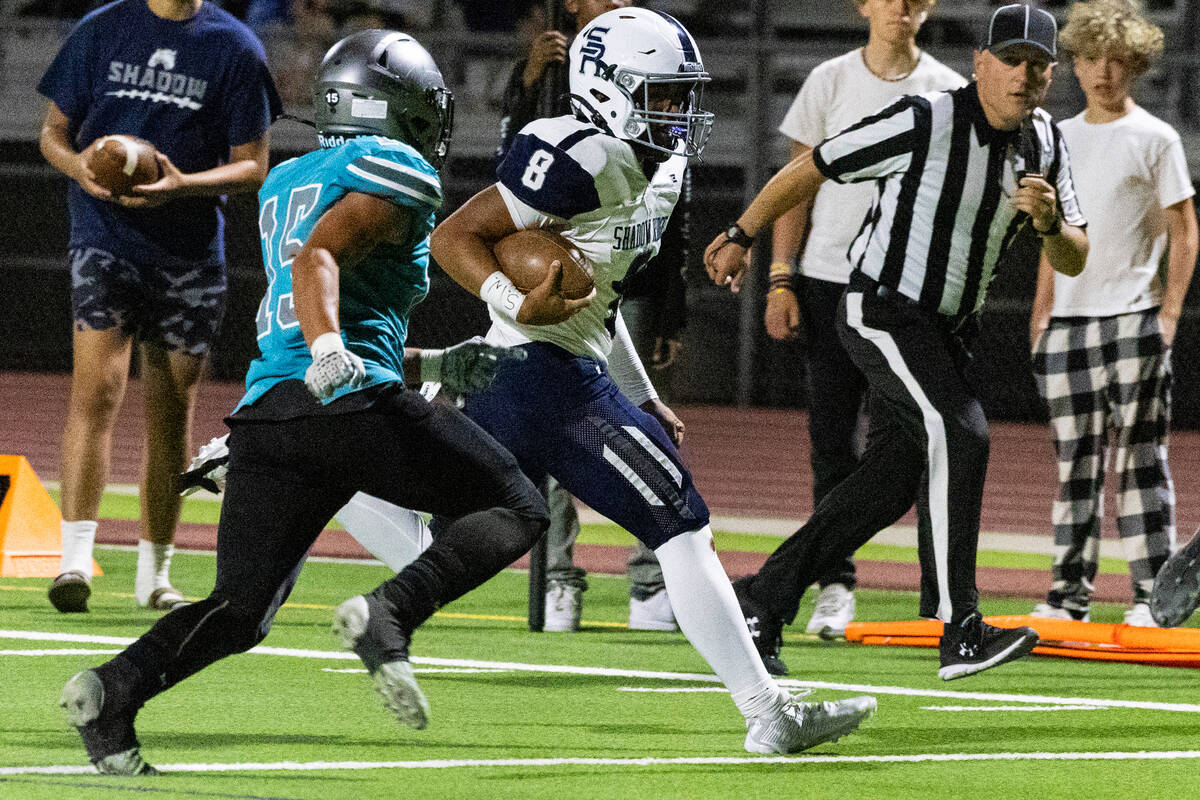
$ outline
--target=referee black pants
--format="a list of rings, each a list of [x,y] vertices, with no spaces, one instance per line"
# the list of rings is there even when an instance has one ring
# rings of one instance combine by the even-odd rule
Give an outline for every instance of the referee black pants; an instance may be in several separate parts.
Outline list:
[[[870,388],[870,425],[867,444],[860,466],[821,500],[809,521],[772,553],[747,588],[753,598],[790,623],[794,618],[805,587],[868,541],[876,532],[896,522],[910,507],[921,491],[929,540],[921,550],[923,586],[921,615],[957,622],[977,608],[975,568],[982,497],[989,447],[987,423],[980,402],[962,374],[967,358],[966,345],[947,318],[925,311],[909,301],[874,284],[851,284],[838,309],[838,331],[849,355],[866,377]]]

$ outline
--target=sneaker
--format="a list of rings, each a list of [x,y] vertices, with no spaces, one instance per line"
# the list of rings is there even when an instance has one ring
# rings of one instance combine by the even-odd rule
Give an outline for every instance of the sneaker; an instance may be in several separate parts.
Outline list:
[[[90,578],[80,571],[72,570],[60,574],[55,578],[48,590],[48,597],[55,609],[62,613],[82,613],[88,611],[87,601],[91,593]]]
[[[177,489],[182,496],[189,496],[202,488],[214,494],[222,494],[225,485],[229,458],[227,441],[228,434],[211,440],[199,450],[197,456],[193,458],[187,470],[178,479]]]
[[[177,589],[169,585],[154,589],[150,595],[145,606],[150,609],[164,611],[171,611],[178,607],[190,604]]]
[[[357,654],[372,677],[375,689],[382,697],[385,704],[403,724],[416,729],[424,729],[427,725],[430,711],[428,701],[419,687],[409,660],[408,652],[410,635],[402,630],[398,622],[373,595],[359,595],[346,600],[335,611],[333,630],[343,647],[352,650]]]
[[[783,676],[788,674],[788,668],[780,657],[783,620],[765,611],[748,593],[748,587],[751,576],[745,576],[733,581],[733,587],[753,642],[768,673],[775,676]]]
[[[1134,626],[1156,628],[1160,627],[1151,614],[1150,606],[1144,602],[1140,602],[1134,604],[1131,608],[1124,613],[1124,624]]]
[[[94,670],[86,670],[76,674],[63,688],[59,704],[66,712],[68,722],[77,729],[81,736],[90,760],[100,773],[116,775],[158,775],[158,771],[144,761],[140,755],[140,747],[133,724],[133,715],[117,710],[114,703],[105,704],[108,699],[103,682]]]
[[[854,594],[844,584],[832,583],[822,589],[817,599],[814,612],[806,627],[806,633],[815,634],[826,640],[844,638],[846,625],[854,619],[856,605]]]
[[[984,622],[979,612],[975,611],[957,625],[946,624],[940,643],[940,667],[937,675],[946,681],[968,676],[1027,655],[1039,641],[1035,630],[1029,627],[1007,628],[997,628]]]
[[[545,597],[544,631],[559,632],[578,632],[580,629],[582,588],[559,581],[549,581]]]
[[[1090,609],[1070,609],[1053,605],[1047,602],[1037,604],[1028,616],[1051,619],[1070,620],[1090,622]]]
[[[819,702],[801,702],[794,699],[787,700],[782,708],[773,715],[748,719],[744,747],[747,752],[767,754],[789,754],[809,749],[825,742],[835,741],[858,728],[861,723],[875,712],[877,705],[876,698],[869,696],[857,696],[845,700]]]
[[[1162,627],[1178,627],[1186,621],[1200,604],[1200,529],[1184,547],[1167,559],[1156,576],[1149,600],[1149,609],[1155,621]]]
[[[629,607],[629,621],[628,626],[630,630],[657,631],[675,631],[679,630],[666,589],[662,589],[644,599],[639,599],[631,595]]]

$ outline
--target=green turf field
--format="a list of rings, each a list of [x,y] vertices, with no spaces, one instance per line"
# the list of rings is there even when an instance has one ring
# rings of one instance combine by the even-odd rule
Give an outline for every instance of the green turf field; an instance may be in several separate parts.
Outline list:
[[[156,614],[135,608],[131,596],[134,553],[105,548],[98,553],[107,574],[97,580],[90,615],[58,616],[45,601],[45,580],[0,579],[0,669],[6,681],[0,705],[0,799],[146,797],[351,799],[394,798],[895,798],[1194,797],[1200,774],[1200,692],[1195,671],[1032,658],[950,684],[938,680],[933,650],[862,647],[788,634],[784,652],[797,688],[812,684],[816,700],[869,691],[879,697],[879,713],[856,734],[796,757],[771,758],[744,753],[742,719],[683,635],[628,632],[625,579],[594,576],[585,597],[584,630],[577,634],[530,634],[525,630],[526,575],[510,571],[437,614],[414,639],[413,658],[432,707],[431,725],[424,732],[402,728],[385,712],[355,659],[338,650],[328,630],[332,607],[350,594],[369,589],[387,575],[382,566],[310,562],[261,651],[226,659],[150,702],[137,720],[145,758],[168,773],[156,778],[106,778],[90,772],[80,742],[56,705],[60,687],[75,671],[102,661],[154,622]],[[859,620],[912,618],[916,594],[859,591]],[[174,582],[191,598],[207,593],[215,570],[212,555],[180,553],[173,567]],[[985,614],[1024,613],[1029,601],[987,601]],[[1097,607],[1099,621],[1117,621],[1121,608]]]

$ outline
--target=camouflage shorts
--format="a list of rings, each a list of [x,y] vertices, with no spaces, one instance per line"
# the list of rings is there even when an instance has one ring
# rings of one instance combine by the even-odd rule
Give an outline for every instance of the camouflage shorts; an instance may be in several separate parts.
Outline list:
[[[72,279],[72,308],[76,329],[104,330],[116,327],[145,341],[156,343],[169,350],[198,355],[205,354],[216,337],[223,316],[226,280],[222,265],[202,262],[184,262],[154,266],[133,263],[92,247],[80,247],[69,250]]]

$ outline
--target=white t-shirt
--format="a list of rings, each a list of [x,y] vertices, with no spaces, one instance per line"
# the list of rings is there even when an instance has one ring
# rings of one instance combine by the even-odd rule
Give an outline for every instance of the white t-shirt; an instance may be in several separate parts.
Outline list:
[[[861,48],[821,63],[809,74],[779,127],[779,131],[793,140],[812,148],[903,95],[958,88],[968,83],[964,78],[923,51],[916,68],[902,80],[886,81],[876,76],[865,66]],[[806,276],[833,282],[848,283],[850,270],[847,252],[872,204],[876,188],[873,183],[837,184],[828,181],[819,188],[812,210],[810,228],[800,261],[800,272]]]
[[[1088,220],[1089,252],[1083,273],[1073,278],[1055,273],[1053,316],[1111,316],[1155,307],[1161,303],[1167,244],[1167,230],[1164,209],[1195,194],[1179,134],[1171,126],[1137,106],[1131,112],[1114,121],[1101,124],[1086,123],[1083,112],[1059,124],[1071,156],[1072,173],[1082,211]]]

